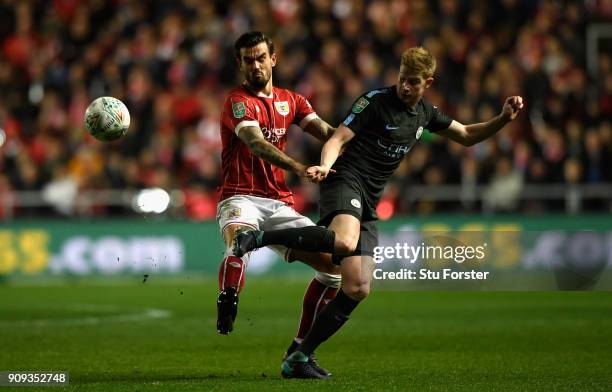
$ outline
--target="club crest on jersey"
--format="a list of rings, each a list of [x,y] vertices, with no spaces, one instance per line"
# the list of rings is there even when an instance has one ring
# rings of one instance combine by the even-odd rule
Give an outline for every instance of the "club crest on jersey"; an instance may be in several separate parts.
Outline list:
[[[353,105],[352,110],[352,112],[357,114],[362,112],[369,103],[370,102],[366,99],[362,97]]]
[[[237,102],[232,105],[232,109],[234,117],[237,118],[241,118],[245,116],[246,110],[244,102]]]
[[[416,136],[417,141],[421,136],[422,134],[424,129],[423,126],[421,126],[417,129]]]
[[[280,101],[278,102],[274,102],[275,107],[278,112],[283,116],[285,116],[289,114],[289,106],[287,101]]]

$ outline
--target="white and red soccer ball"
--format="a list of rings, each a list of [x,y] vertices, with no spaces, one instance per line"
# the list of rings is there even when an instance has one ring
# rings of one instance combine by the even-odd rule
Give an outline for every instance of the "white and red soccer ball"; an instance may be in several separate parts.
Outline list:
[[[85,114],[85,126],[92,136],[101,141],[107,142],[115,140],[123,136],[128,130],[130,123],[130,115],[128,109],[122,101],[113,97],[104,96],[96,99],[87,107]]]

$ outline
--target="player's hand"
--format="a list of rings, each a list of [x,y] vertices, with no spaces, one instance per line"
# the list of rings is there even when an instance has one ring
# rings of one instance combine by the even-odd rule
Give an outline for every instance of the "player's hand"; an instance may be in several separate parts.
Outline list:
[[[315,183],[319,183],[327,177],[330,172],[334,172],[336,171],[326,166],[312,166],[306,169],[306,178],[310,180],[311,182]]]
[[[504,104],[502,111],[502,116],[509,121],[511,121],[515,119],[523,107],[523,100],[521,96],[512,96],[507,98]]]
[[[307,168],[309,168],[305,165],[298,163],[294,169],[293,172],[301,178],[310,181],[310,179],[308,175],[307,174]]]

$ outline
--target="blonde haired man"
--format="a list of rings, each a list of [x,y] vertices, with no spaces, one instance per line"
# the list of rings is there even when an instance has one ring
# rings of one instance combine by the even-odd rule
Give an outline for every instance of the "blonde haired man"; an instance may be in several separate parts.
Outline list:
[[[356,100],[346,118],[323,147],[320,165],[309,167],[305,172],[313,181],[320,182],[320,226],[318,232],[293,229],[270,231],[252,231],[240,234],[235,240],[234,251],[240,254],[261,246],[280,244],[291,248],[332,253],[334,262],[341,266],[342,286],[336,297],[320,312],[306,337],[297,349],[282,363],[282,376],[292,378],[320,378],[308,363],[308,356],[323,342],[339,330],[359,303],[369,294],[373,266],[372,255],[377,242],[376,207],[387,182],[404,157],[425,131],[433,132],[469,147],[493,135],[515,118],[523,107],[522,98],[518,96],[507,97],[499,115],[483,123],[464,125],[449,117],[423,98],[425,91],[432,85],[436,64],[435,58],[423,47],[415,47],[406,50],[402,55],[397,85],[369,91]],[[315,249],[308,246],[316,243],[319,247]]]

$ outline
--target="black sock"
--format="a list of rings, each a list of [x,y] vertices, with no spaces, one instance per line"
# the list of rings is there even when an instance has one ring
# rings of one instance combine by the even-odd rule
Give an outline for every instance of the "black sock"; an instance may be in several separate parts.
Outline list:
[[[283,245],[289,248],[317,252],[333,253],[334,248],[335,236],[335,232],[321,226],[308,226],[306,227],[285,229],[269,231],[264,231],[261,239],[261,243],[258,243],[258,247],[273,245]]]
[[[341,328],[349,318],[349,316],[359,303],[359,301],[354,300],[349,297],[340,289],[337,295],[319,314],[316,318],[312,327],[304,340],[296,350],[305,354],[306,356],[310,356],[319,345],[325,341]]]
[[[290,345],[287,349],[286,352],[287,356],[288,356],[294,352],[297,348],[299,345],[299,343],[294,340],[293,339]]]

